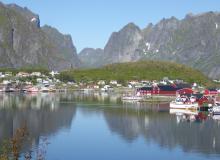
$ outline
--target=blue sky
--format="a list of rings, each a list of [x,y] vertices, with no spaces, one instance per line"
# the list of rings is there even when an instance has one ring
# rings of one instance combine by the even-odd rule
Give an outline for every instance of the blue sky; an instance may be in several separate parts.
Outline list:
[[[120,29],[129,22],[133,22],[142,28],[146,27],[149,22],[156,23],[163,18],[174,16],[180,19],[184,18],[187,13],[198,13],[210,11],[220,11],[220,0],[1,0],[5,3],[15,3],[23,7],[25,6],[40,16],[41,21],[41,25],[47,24],[53,26],[63,33],[68,33],[72,35],[74,44],[77,48],[78,52],[85,47],[99,48],[103,48],[112,32]]]

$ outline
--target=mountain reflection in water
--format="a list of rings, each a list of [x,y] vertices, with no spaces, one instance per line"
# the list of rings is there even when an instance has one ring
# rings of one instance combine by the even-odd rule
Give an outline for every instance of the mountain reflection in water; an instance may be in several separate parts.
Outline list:
[[[25,150],[32,149],[30,148],[38,146],[41,136],[48,136],[57,132],[62,128],[70,128],[72,120],[75,115],[76,111],[74,104],[69,104],[71,105],[66,104],[61,107],[59,103],[60,99],[60,95],[52,94],[38,94],[30,95],[32,94],[25,95],[21,94],[15,95],[17,94],[0,94],[0,143],[4,140],[12,137],[16,130],[26,124],[28,131],[28,133],[31,139],[30,143],[25,144]]]
[[[121,141],[116,143],[131,144],[135,143],[139,138],[143,138],[147,147],[150,144],[156,144],[162,149],[168,149],[174,152],[178,147],[185,153],[197,153],[208,156],[209,155],[214,155],[219,157],[220,153],[220,122],[216,116],[214,121],[211,117],[206,116],[192,121],[183,119],[187,117],[187,115],[173,113],[169,114],[169,104],[124,103],[120,102],[120,95],[109,95],[105,93],[87,94],[79,92],[74,92],[74,93],[40,94],[32,95],[0,94],[0,142],[4,139],[9,138],[13,135],[14,131],[24,123],[27,124],[31,138],[31,143],[25,145],[25,150],[38,145],[41,137],[49,137],[52,135],[57,134],[64,129],[69,129],[69,135],[71,139],[78,138],[84,147],[88,145],[81,132],[79,134],[74,134],[72,130],[77,129],[84,127],[81,123],[82,117],[83,117],[91,123],[93,124],[93,129],[97,131],[106,130],[112,134],[108,135],[106,141],[111,141],[112,135],[117,135]],[[93,135],[85,138],[92,139],[97,143],[100,139],[100,137]],[[74,148],[75,144],[68,141],[65,144]],[[104,121],[105,126],[99,125],[98,121]],[[140,153],[145,154],[146,148],[141,148],[144,150]],[[53,138],[50,142],[53,147]],[[57,153],[58,151],[53,150],[52,153]],[[97,147],[97,151],[103,149]],[[98,119],[89,118],[94,116]],[[83,149],[83,153],[88,151]],[[78,128],[74,128],[75,124]],[[106,154],[104,152],[98,154]],[[111,151],[109,149],[106,153]],[[74,124],[72,123],[74,118]],[[76,159],[81,157],[75,157]],[[188,114],[193,114],[189,112]]]

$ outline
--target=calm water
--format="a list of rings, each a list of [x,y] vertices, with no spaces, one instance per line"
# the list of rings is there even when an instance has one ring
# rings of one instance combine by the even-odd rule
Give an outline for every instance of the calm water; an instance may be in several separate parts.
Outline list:
[[[0,94],[0,144],[5,139],[10,138],[14,133],[16,129],[24,124],[27,124],[30,138],[24,145],[22,152],[33,151],[33,157],[36,150],[41,151],[45,156],[47,160],[65,160],[70,159],[85,160],[98,159],[102,160],[137,159],[141,160],[152,159],[196,159],[194,160],[216,159],[220,159],[220,121],[211,119],[211,117],[203,116],[194,121],[190,121],[183,117],[170,114],[168,104],[155,105],[135,103],[121,103],[120,98],[116,95],[98,94],[66,93],[60,94],[45,94],[27,95],[5,94]]]

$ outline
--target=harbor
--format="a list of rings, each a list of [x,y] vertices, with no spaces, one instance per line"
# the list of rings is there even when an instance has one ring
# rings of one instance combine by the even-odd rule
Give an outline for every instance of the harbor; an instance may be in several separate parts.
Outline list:
[[[219,148],[220,143],[218,134],[220,130],[219,126],[220,120],[219,115],[211,115],[209,112],[190,109],[170,109],[169,103],[126,102],[121,100],[121,95],[103,92],[92,92],[86,93],[79,90],[74,92],[60,92],[29,94],[8,93],[0,94],[0,112],[1,122],[0,129],[4,129],[5,133],[0,136],[0,143],[17,130],[11,128],[21,126],[25,120],[29,130],[29,134],[34,136],[26,143],[21,154],[25,154],[31,147],[34,153],[34,148],[45,146],[43,149],[48,153],[44,156],[49,159],[60,158],[75,157],[78,159],[87,159],[89,154],[91,158],[100,158],[107,154],[107,148],[111,148],[112,151],[118,153],[123,147],[125,154],[121,158],[129,158],[129,156],[138,156],[144,159],[148,157],[152,149],[156,148],[160,154],[155,155],[159,159],[163,156],[169,155],[171,151],[165,150],[168,146],[173,153],[172,156],[177,159],[179,155],[174,153],[180,153],[186,158],[190,159],[194,157],[201,158],[209,156],[215,157],[220,154]],[[96,146],[96,148],[88,148],[86,144],[89,142]],[[102,142],[110,139],[115,142],[113,146],[111,142],[106,142],[104,147]],[[65,154],[61,157],[59,153],[52,148],[57,148]],[[70,153],[67,146],[75,151]],[[140,145],[140,139],[146,142]],[[141,149],[146,151],[140,153],[137,151]],[[65,143],[65,146],[60,147],[60,143]],[[117,155],[113,155],[113,158],[117,159]],[[82,154],[86,150],[88,154]],[[134,152],[130,152],[131,147]],[[134,146],[139,145],[138,149]],[[23,114],[26,115],[24,120]]]

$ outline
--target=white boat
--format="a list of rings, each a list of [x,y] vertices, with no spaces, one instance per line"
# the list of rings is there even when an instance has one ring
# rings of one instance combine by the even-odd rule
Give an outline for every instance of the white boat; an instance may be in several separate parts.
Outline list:
[[[28,92],[33,92],[31,93],[35,92],[39,92],[39,89],[36,87],[30,87],[32,88],[28,88],[27,91]]]
[[[50,91],[48,87],[42,87],[41,90],[41,92],[49,92]]]
[[[220,106],[214,106],[212,110],[213,115],[220,115]]]
[[[138,101],[143,100],[144,97],[140,94],[140,92],[135,93],[137,94],[125,95],[122,97],[122,100],[127,101]]]
[[[197,109],[189,109],[191,110],[187,109],[170,109],[170,114],[181,115],[185,114],[192,115],[198,115],[199,111],[198,113]]]
[[[189,99],[186,97],[177,97],[175,101],[170,102],[170,108],[173,109],[196,109],[200,106],[199,105],[197,102],[191,102],[190,99]]]
[[[139,101],[143,99],[143,97],[141,96],[124,96],[123,95],[122,100],[135,101]]]

